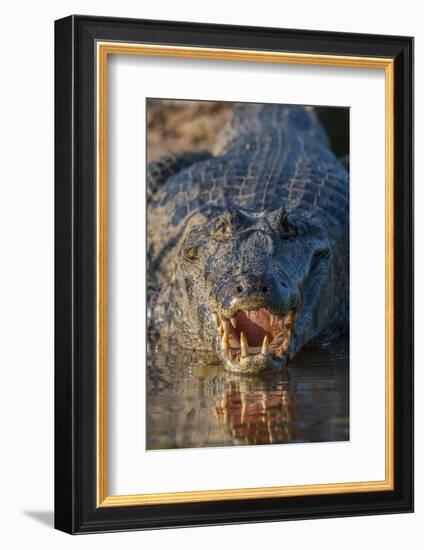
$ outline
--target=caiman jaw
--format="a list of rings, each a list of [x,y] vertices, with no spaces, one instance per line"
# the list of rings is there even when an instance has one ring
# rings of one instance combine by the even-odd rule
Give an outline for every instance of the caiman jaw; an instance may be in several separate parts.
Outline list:
[[[229,318],[214,313],[213,317],[220,337],[220,350],[224,361],[225,367],[229,370],[240,372],[257,372],[263,370],[275,368],[286,362],[286,354],[294,328],[295,313],[292,309],[283,316],[271,314],[265,307],[257,310],[240,310],[233,317]]]

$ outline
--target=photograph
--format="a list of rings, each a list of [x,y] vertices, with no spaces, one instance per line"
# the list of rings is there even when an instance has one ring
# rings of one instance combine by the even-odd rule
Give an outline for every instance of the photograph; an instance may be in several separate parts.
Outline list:
[[[146,98],[147,307],[146,450],[156,450],[269,444],[349,441],[349,107],[343,107]]]

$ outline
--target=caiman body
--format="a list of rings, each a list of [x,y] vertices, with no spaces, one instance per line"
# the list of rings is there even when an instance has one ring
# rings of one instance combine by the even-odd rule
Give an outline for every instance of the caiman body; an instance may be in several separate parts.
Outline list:
[[[349,195],[348,172],[331,151],[327,137],[312,108],[244,104],[237,108],[229,125],[222,134],[214,153],[197,153],[174,156],[149,164],[147,181],[148,277],[150,308],[164,311],[179,345],[213,353],[227,369],[236,372],[253,372],[281,368],[307,343],[328,339],[346,329],[348,321]]]

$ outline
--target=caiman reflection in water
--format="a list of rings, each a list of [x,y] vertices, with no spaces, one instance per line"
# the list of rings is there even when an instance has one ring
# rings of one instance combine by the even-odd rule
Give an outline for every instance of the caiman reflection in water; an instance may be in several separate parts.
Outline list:
[[[158,341],[150,343],[147,383],[147,450],[238,445],[338,441],[349,440],[349,392],[348,345],[346,339],[325,348],[306,348],[298,355],[289,368],[282,371],[254,376],[238,375],[225,372],[219,364],[209,364],[207,358],[181,350],[169,354],[167,343]]]

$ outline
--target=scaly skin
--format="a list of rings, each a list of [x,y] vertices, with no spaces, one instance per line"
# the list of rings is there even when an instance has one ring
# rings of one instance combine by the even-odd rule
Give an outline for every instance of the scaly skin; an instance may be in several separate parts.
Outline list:
[[[214,353],[228,370],[242,373],[282,368],[307,343],[328,337],[346,329],[348,321],[348,280],[349,188],[347,171],[330,151],[327,138],[312,109],[271,105],[246,105],[237,109],[213,156],[205,154],[190,155],[149,166],[148,227],[148,268],[151,309],[163,310],[171,321],[179,345]]]

